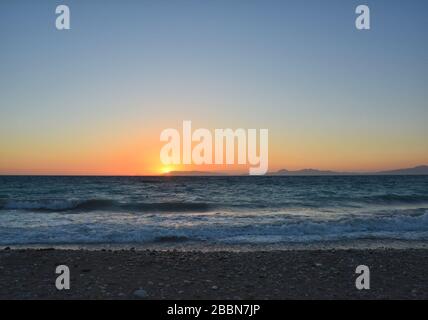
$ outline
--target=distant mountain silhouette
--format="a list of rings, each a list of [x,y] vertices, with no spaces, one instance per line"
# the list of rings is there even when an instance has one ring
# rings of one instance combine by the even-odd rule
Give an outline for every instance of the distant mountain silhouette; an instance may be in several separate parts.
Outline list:
[[[271,175],[296,176],[314,176],[337,175],[428,175],[428,166],[424,165],[411,168],[407,168],[394,170],[373,172],[345,172],[327,171],[312,169],[306,169],[294,171],[291,171],[284,169],[271,173]]]
[[[275,176],[334,176],[357,175],[428,175],[428,166],[423,165],[421,166],[386,171],[368,172],[355,172],[333,171],[328,170],[306,169],[292,171],[284,169],[274,172],[270,172],[266,175]],[[248,174],[235,174],[228,172],[199,171],[198,171],[172,171],[163,175],[166,176],[225,176],[236,175],[243,176]]]
[[[289,176],[296,175],[303,176],[324,175],[346,175],[353,174],[355,173],[341,172],[330,171],[328,170],[326,171],[314,169],[305,169],[293,171],[285,170],[287,169],[283,169],[276,172],[270,173],[273,175],[291,175]]]
[[[395,170],[385,171],[378,172],[378,174],[383,175],[428,175],[428,166],[424,165],[420,166],[419,166],[411,168],[399,169]]]

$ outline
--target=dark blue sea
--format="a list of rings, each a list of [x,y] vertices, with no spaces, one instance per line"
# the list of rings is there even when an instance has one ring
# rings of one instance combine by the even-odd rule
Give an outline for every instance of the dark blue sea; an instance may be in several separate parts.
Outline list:
[[[407,241],[414,240],[423,241],[428,239],[428,176],[344,176],[290,177],[282,176],[246,177],[66,177],[0,176],[0,245],[27,245],[42,244],[47,245],[106,244],[197,243],[202,246],[214,244],[226,245],[231,244],[259,245],[264,244],[315,243],[333,241],[369,239],[374,240],[387,239]]]

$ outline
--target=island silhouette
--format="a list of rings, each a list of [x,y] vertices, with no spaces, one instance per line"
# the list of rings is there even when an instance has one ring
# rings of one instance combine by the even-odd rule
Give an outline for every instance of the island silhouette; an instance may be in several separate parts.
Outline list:
[[[310,169],[311,168],[292,171],[291,170],[283,169],[273,172],[269,172],[265,175],[272,176],[333,176],[360,175],[428,175],[428,165],[421,165],[416,167],[382,171],[367,172],[337,171],[326,170]],[[245,174],[231,174],[227,172],[211,171],[171,171],[163,175],[170,176],[219,176],[242,175],[247,175]]]

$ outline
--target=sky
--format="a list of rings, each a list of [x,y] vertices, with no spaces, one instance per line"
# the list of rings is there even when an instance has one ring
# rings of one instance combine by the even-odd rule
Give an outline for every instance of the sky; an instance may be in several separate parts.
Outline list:
[[[428,43],[426,39],[428,2],[421,0],[378,0],[374,1],[320,0],[168,0],[93,0],[43,1],[1,0],[0,5],[0,174],[84,174],[133,175],[159,174],[166,170],[159,159],[161,131],[167,128],[181,129],[183,120],[191,120],[194,128],[252,128],[269,130],[269,170],[313,168],[334,170],[371,171],[428,164]],[[69,5],[71,12],[71,30],[58,31],[55,27],[55,7],[61,4]],[[355,28],[355,8],[362,3],[368,5],[371,12],[371,29],[363,32]],[[174,170],[242,170],[240,166],[223,167],[190,165],[167,168]]]

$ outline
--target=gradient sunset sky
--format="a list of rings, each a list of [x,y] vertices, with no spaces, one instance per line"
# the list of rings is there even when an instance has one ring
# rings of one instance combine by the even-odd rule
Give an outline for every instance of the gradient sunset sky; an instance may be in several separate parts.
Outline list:
[[[409,167],[428,163],[428,1],[378,0],[374,1],[318,0],[183,0],[119,1],[107,0],[43,1],[1,0],[0,5],[0,174],[160,174],[164,169],[159,158],[161,130],[168,128],[181,128],[183,120],[191,120],[194,128],[269,128],[269,170],[309,168],[364,171]],[[58,31],[55,27],[55,6],[66,3],[71,8],[71,31]],[[358,31],[355,27],[355,7],[366,3],[371,9],[371,31]],[[189,166],[170,168],[180,170],[219,170],[215,167]]]

